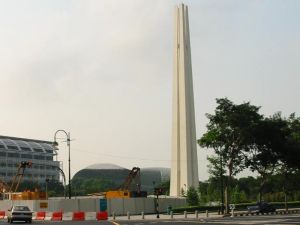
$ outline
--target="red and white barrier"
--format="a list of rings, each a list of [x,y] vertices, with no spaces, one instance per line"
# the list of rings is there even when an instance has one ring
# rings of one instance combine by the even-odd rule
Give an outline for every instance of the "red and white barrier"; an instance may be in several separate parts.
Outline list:
[[[4,211],[0,211],[0,219],[4,219],[6,214],[6,212]]]
[[[98,219],[96,220],[107,220],[108,218],[108,214],[105,210],[104,212],[97,212],[96,218]]]
[[[84,211],[66,212],[58,211],[52,212],[39,211],[33,213],[33,220],[40,221],[46,220],[48,221],[52,220],[53,221],[82,221],[86,220],[90,221],[103,220],[108,220],[108,214],[105,210],[105,212],[84,212]],[[6,219],[6,211],[0,211],[0,219]]]
[[[54,221],[61,221],[63,217],[63,212],[61,211],[57,211],[52,213],[52,216],[51,220]]]
[[[37,212],[35,217],[32,219],[37,220],[45,220],[46,214],[46,212],[44,211],[40,211],[42,212]]]
[[[81,211],[76,211],[78,212],[73,212],[72,220],[75,221],[84,221],[85,219],[85,212]]]
[[[62,218],[63,221],[72,221],[73,216],[73,212],[64,212]]]
[[[54,213],[50,212],[46,212],[45,220],[48,221],[52,220],[52,214]]]
[[[86,212],[85,215],[85,220],[90,221],[95,221],[96,219],[96,212]]]

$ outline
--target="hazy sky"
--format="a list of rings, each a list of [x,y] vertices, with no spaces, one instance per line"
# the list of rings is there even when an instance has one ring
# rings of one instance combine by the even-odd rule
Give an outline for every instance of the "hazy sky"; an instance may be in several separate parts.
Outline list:
[[[1,104],[0,117],[0,134],[10,136],[47,140],[52,141],[54,133],[57,129],[65,129],[75,140],[71,142],[72,174],[93,163],[112,163],[129,168],[134,166],[145,167],[169,167],[171,155],[171,132],[173,40],[173,11],[176,4],[184,2],[189,8],[196,119],[197,135],[198,139],[205,132],[207,120],[204,113],[212,113],[216,105],[214,98],[227,97],[237,103],[248,101],[255,105],[262,106],[262,112],[267,115],[281,110],[285,116],[295,111],[299,117],[300,81],[300,1],[285,0],[221,1],[206,0],[182,1],[160,0],[78,1],[48,0],[25,1],[1,0],[0,5],[0,87]],[[209,151],[198,147],[199,175],[201,180],[208,178],[206,157]],[[59,158],[67,169],[67,150],[66,143],[60,143],[60,153]]]

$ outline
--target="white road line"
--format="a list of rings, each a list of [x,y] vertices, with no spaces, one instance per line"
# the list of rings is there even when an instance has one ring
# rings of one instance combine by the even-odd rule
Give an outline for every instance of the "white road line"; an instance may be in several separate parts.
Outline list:
[[[279,219],[281,220],[276,219],[274,220],[269,220],[263,221],[265,220],[248,221],[242,221],[232,220],[228,221],[212,220],[208,220],[205,222],[211,223],[224,224],[228,224],[232,225],[232,224],[249,225],[260,224],[264,224],[264,225],[272,223],[278,225],[281,223],[287,221],[285,220]],[[287,222],[290,223],[292,222]]]
[[[121,225],[118,223],[113,221],[109,221],[112,223],[116,225]],[[124,223],[124,225],[125,225],[125,224]]]
[[[197,224],[205,222],[206,221],[198,220],[194,221],[184,220],[174,220],[172,221],[161,221],[161,223],[170,223],[174,224],[179,223],[192,223]]]

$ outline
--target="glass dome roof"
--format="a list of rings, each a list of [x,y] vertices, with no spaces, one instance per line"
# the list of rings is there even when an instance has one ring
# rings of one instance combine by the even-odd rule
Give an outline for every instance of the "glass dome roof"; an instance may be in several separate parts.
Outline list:
[[[25,139],[12,137],[0,136],[0,146],[5,149],[9,150],[22,151],[29,151],[38,153],[53,154],[57,154],[56,152],[57,148],[53,147],[50,142],[30,139]]]

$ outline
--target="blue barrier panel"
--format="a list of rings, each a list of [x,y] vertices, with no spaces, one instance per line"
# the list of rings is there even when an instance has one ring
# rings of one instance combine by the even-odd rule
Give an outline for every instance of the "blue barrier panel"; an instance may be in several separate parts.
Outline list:
[[[107,199],[100,199],[100,211],[102,212],[107,211]]]

